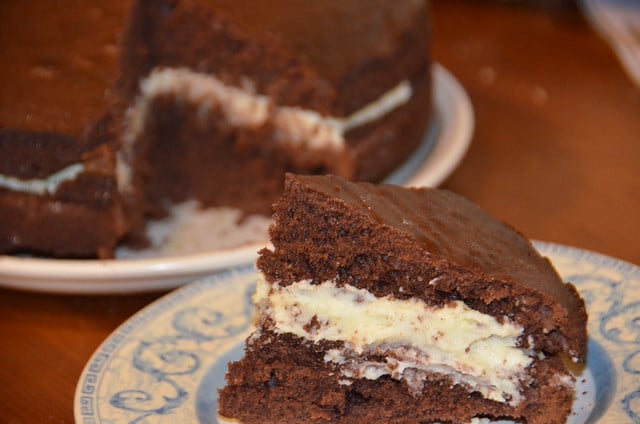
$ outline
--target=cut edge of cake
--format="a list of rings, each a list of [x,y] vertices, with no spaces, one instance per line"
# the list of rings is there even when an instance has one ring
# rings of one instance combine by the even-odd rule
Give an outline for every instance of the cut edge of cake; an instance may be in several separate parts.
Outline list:
[[[318,422],[366,422],[379,413],[387,422],[446,421],[459,422],[479,417],[524,419],[528,422],[563,422],[570,411],[574,396],[574,378],[566,368],[563,356],[581,364],[586,354],[586,308],[572,284],[562,282],[549,261],[538,254],[528,240],[458,195],[436,189],[412,189],[348,182],[336,176],[317,177],[287,175],[285,194],[275,207],[275,222],[270,231],[274,248],[261,250],[258,264],[261,276],[255,297],[258,307],[257,330],[248,338],[244,358],[229,365],[226,387],[220,391],[220,414],[253,421],[257,410],[274,408],[266,422],[294,419],[306,411]],[[540,271],[548,287],[537,289],[511,280],[502,268],[493,275],[456,250],[460,245],[485,250],[481,237],[493,237],[489,243],[508,243],[486,258],[508,251],[528,273]],[[427,204],[437,211],[429,225],[443,225],[438,231],[423,230],[416,213],[427,213]],[[457,400],[457,405],[445,402],[454,415],[429,397],[451,396]],[[491,228],[490,235],[474,229],[480,222]],[[448,231],[452,231],[459,240],[446,247]],[[437,324],[428,332],[416,331],[429,322]],[[374,407],[373,400],[388,404]],[[505,267],[500,260],[491,266]],[[468,233],[458,231],[466,226]]]
[[[371,31],[386,40],[368,47],[372,55],[355,50],[364,62],[349,63],[352,68],[338,81],[332,81],[306,60],[305,52],[292,50],[285,37],[248,27],[212,9],[207,2],[193,0],[132,1],[130,9],[117,5],[118,14],[101,17],[101,7],[64,16],[65,20],[82,19],[85,11],[109,40],[102,52],[121,66],[108,76],[115,81],[95,90],[98,97],[104,96],[100,117],[109,124],[68,120],[78,127],[72,137],[77,145],[103,143],[104,160],[115,163],[92,193],[72,191],[75,181],[84,177],[82,155],[76,155],[72,164],[64,163],[57,167],[56,159],[37,159],[34,153],[18,171],[10,160],[0,160],[0,197],[12,204],[37,204],[30,216],[31,222],[43,235],[30,234],[27,227],[0,228],[0,251],[9,254],[31,254],[59,257],[112,258],[115,247],[124,241],[134,247],[146,246],[144,219],[162,217],[169,213],[167,205],[197,198],[205,207],[222,205],[267,217],[274,195],[281,191],[282,170],[304,173],[329,172],[352,178],[361,175],[376,181],[393,171],[420,143],[429,119],[431,99],[426,2],[412,1],[385,10],[392,14],[382,21],[374,12],[360,24],[384,26],[384,31]],[[184,184],[169,192],[154,192],[147,197],[145,185],[157,169],[136,160],[137,151],[146,151],[148,144],[133,145],[147,125],[147,110],[161,113],[150,121],[174,122],[183,115],[197,129],[182,138],[202,140],[221,127],[223,139],[218,147],[226,155],[240,152],[229,169],[216,169],[218,176],[231,173],[216,191],[204,186],[200,174],[189,175]],[[0,150],[5,158],[14,158],[17,143],[69,135],[47,132],[47,128],[12,127],[0,128]],[[57,237],[54,222],[72,223],[85,210],[87,221],[100,214],[102,232],[90,235],[92,226],[82,224],[86,231],[76,233],[76,239],[65,245],[69,237],[60,237],[57,243],[39,243],[40,239]],[[211,60],[210,41],[230,45],[229,54],[240,53],[229,69]],[[114,208],[103,211],[83,208],[82,194],[94,199],[113,199]],[[255,173],[254,180],[242,179],[242,173],[232,173],[244,159],[251,163],[244,175]],[[43,78],[53,87],[58,74],[40,71],[25,78]],[[358,4],[332,4],[339,18],[342,11],[353,14]],[[45,151],[48,158],[66,156],[53,146]],[[267,70],[262,75],[253,61],[265,60]],[[215,194],[236,184],[237,188],[216,200]],[[396,142],[391,127],[403,133],[405,142]],[[19,209],[0,210],[12,219]],[[91,82],[93,76],[83,67],[81,76]],[[65,221],[64,212],[73,208],[75,215]],[[238,137],[233,147],[225,138]],[[156,133],[166,133],[167,127],[157,127]],[[217,125],[209,125],[213,118],[222,118]],[[154,186],[168,186],[163,178]],[[185,45],[193,46],[197,53],[189,52]],[[171,175],[178,175],[185,170],[178,168]],[[61,196],[58,189],[63,185],[67,188]],[[229,10],[239,8],[227,1]],[[172,165],[181,161],[170,156]]]

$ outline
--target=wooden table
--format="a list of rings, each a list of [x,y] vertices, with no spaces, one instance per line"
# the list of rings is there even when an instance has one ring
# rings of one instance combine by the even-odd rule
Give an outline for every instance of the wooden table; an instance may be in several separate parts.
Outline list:
[[[444,186],[466,196],[532,238],[585,248],[640,264],[640,247],[638,229],[640,210],[640,89],[634,86],[607,45],[594,33],[573,3],[557,1],[520,2],[443,0],[434,2],[434,57],[459,79],[469,94],[475,109],[476,126],[472,144],[465,159]],[[84,365],[98,345],[126,318],[164,293],[97,297],[49,295],[0,290],[0,389],[1,421],[9,423],[73,423],[72,405],[75,386]]]

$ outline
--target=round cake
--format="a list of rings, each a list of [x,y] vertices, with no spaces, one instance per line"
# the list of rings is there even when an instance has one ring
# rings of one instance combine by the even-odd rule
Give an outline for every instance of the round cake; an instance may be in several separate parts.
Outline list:
[[[25,252],[64,257],[111,257],[118,243],[145,244],[144,223],[148,218],[165,216],[173,205],[195,199],[204,207],[233,207],[245,214],[271,214],[271,205],[282,191],[284,173],[333,174],[354,180],[380,181],[403,162],[421,141],[430,119],[431,97],[428,8],[425,1],[324,1],[278,0],[274,2],[181,0],[102,2],[88,0],[79,7],[74,3],[44,6],[31,1],[2,3],[0,13],[7,24],[0,30],[10,59],[0,68],[0,253]]]

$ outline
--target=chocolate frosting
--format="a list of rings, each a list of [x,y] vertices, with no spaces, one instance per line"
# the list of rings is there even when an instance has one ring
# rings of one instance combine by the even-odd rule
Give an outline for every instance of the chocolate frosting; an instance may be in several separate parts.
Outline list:
[[[67,0],[48,2],[29,0],[0,2],[0,50],[3,56],[0,66],[0,130],[9,129],[50,132],[76,136],[81,136],[85,130],[104,116],[111,86],[116,75],[118,56],[119,35],[124,27],[127,1]]]
[[[380,224],[391,226],[411,236],[431,255],[444,258],[451,263],[496,278],[511,281],[541,292],[553,298],[570,313],[582,310],[583,304],[569,285],[564,284],[548,260],[540,255],[528,240],[516,231],[495,219],[475,204],[450,191],[426,188],[407,189],[390,185],[356,184],[337,177],[295,176],[298,181],[312,189],[341,199]]]
[[[427,9],[425,0],[405,0],[401,1],[373,0],[348,1],[340,0],[307,1],[293,0],[275,0],[266,2],[262,0],[203,0],[207,3],[215,4],[216,11],[243,26],[257,31],[275,34],[291,48],[303,55],[327,78],[335,82],[342,78],[356,67],[374,58],[392,55],[398,43],[398,38],[404,34],[408,28],[414,28],[417,19],[424,18]],[[281,13],[274,13],[275,9]]]

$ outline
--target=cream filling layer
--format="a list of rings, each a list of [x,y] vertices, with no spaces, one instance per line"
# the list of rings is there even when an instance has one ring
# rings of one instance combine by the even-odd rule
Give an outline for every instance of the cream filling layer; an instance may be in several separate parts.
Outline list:
[[[257,127],[268,122],[273,123],[276,141],[298,146],[303,145],[309,150],[328,149],[342,150],[345,144],[344,134],[352,129],[377,120],[408,101],[413,96],[410,81],[404,80],[374,101],[346,117],[323,116],[312,110],[288,106],[278,106],[267,96],[255,93],[252,82],[247,79],[243,87],[237,87],[225,84],[214,75],[195,72],[185,68],[156,68],[141,83],[141,94],[127,113],[127,128],[123,142],[123,154],[119,156],[118,171],[122,189],[128,187],[131,180],[131,170],[125,164],[131,153],[135,139],[143,132],[150,105],[155,97],[168,94],[199,106],[198,113],[201,118],[206,120],[210,110],[215,107],[219,109],[228,123],[236,127]]]
[[[348,285],[338,286],[331,279],[316,286],[305,280],[286,286],[270,285],[262,279],[258,284],[254,299],[262,314],[275,322],[275,332],[289,333],[314,342],[324,340],[345,342],[345,349],[326,352],[325,361],[340,364],[343,377],[376,379],[383,375],[405,380],[413,392],[420,392],[427,371],[447,374],[457,383],[463,383],[490,399],[515,405],[521,400],[520,384],[525,368],[533,361],[530,353],[516,346],[523,329],[507,320],[501,323],[491,316],[469,308],[464,302],[456,301],[441,308],[434,308],[417,299],[396,299],[391,296],[378,298],[368,291]],[[385,362],[363,361],[360,356],[364,353],[385,356]]]
[[[126,130],[123,139],[123,151],[118,154],[116,168],[117,179],[121,192],[130,188],[132,173],[129,163],[135,141],[143,130],[149,107],[154,98],[166,94],[171,94],[183,100],[201,105],[198,114],[205,119],[210,109],[215,106],[220,107],[229,125],[240,127],[257,127],[269,121],[273,123],[278,141],[295,145],[305,144],[310,150],[324,148],[342,149],[345,143],[344,134],[351,129],[376,121],[409,100],[413,94],[409,81],[404,80],[374,101],[346,117],[325,117],[314,111],[297,107],[275,106],[268,96],[256,94],[248,81],[243,88],[227,85],[211,74],[198,73],[184,68],[154,69],[149,76],[141,81],[141,94],[127,113]],[[55,192],[62,183],[76,178],[84,169],[82,164],[78,163],[69,166],[43,179],[24,180],[0,174],[0,187],[15,191],[41,195]]]
[[[50,175],[46,178],[38,179],[21,179],[14,177],[0,174],[0,188],[5,188],[17,192],[21,192],[38,195],[51,194],[55,193],[61,184],[76,179],[84,170],[84,165],[81,163],[74,163]]]

